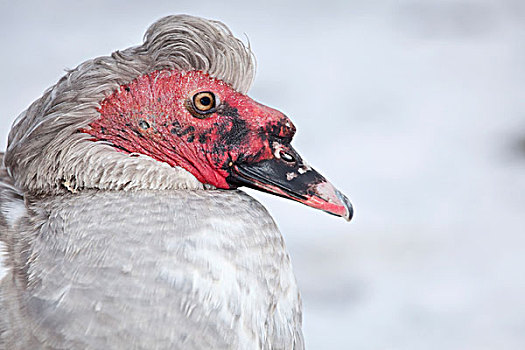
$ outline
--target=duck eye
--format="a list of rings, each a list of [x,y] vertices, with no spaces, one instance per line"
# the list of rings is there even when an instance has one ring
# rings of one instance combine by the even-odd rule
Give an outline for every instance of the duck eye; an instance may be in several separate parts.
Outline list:
[[[203,113],[207,113],[212,111],[216,105],[216,101],[215,96],[212,92],[207,91],[205,92],[200,92],[194,95],[193,98],[193,104],[197,112]]]

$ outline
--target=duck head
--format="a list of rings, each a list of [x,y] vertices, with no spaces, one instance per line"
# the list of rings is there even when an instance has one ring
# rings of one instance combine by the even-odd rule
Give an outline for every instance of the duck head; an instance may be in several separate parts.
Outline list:
[[[319,173],[306,164],[290,144],[297,129],[283,113],[259,103],[239,92],[223,81],[211,77],[201,71],[185,71],[172,69],[155,71],[141,76],[128,84],[122,85],[102,102],[99,109],[100,116],[81,131],[90,134],[93,140],[106,142],[119,151],[129,154],[142,154],[169,165],[184,168],[201,182],[222,189],[234,189],[240,186],[246,186],[297,201],[309,206],[350,220],[353,213],[350,201]]]

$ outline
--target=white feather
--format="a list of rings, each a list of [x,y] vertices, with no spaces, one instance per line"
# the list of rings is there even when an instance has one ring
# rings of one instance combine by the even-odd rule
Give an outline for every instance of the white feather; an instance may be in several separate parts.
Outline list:
[[[20,200],[12,200],[10,201],[5,201],[1,203],[0,207],[0,211],[1,215],[5,218],[6,222],[9,227],[13,227],[18,220],[26,214],[26,210],[24,202]]]
[[[2,280],[7,274],[7,267],[5,263],[6,257],[6,245],[2,242],[0,240],[0,280]]]

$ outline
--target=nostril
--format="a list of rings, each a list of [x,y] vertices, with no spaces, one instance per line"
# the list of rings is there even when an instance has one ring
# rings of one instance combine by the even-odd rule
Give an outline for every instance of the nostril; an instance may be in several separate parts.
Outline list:
[[[295,162],[295,158],[290,154],[282,150],[279,153],[281,159],[283,159],[285,161],[290,163]]]

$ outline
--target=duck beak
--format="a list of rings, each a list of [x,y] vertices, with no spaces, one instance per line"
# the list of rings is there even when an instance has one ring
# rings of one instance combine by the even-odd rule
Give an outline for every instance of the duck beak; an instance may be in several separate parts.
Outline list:
[[[348,198],[339,191],[319,173],[303,162],[299,155],[292,147],[288,146],[284,157],[279,156],[278,152],[274,158],[251,163],[245,163],[235,164],[233,168],[231,182],[239,186],[243,185],[252,188],[270,193],[297,201],[309,206],[343,218],[350,222],[353,215],[353,208]]]

